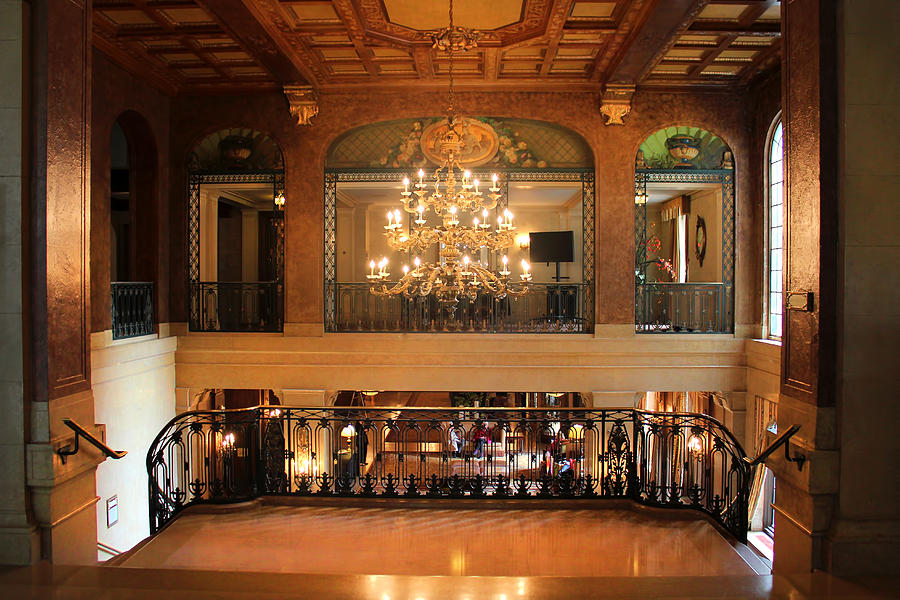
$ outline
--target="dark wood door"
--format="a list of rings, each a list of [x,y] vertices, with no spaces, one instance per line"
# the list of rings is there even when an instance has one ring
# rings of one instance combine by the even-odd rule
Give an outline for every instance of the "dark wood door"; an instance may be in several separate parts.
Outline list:
[[[785,208],[783,289],[785,306],[782,341],[782,394],[815,404],[830,405],[834,403],[834,373],[836,318],[835,306],[837,239],[837,89],[834,3],[829,0],[808,0],[782,4],[782,27],[785,58],[782,76],[783,117],[785,144]]]

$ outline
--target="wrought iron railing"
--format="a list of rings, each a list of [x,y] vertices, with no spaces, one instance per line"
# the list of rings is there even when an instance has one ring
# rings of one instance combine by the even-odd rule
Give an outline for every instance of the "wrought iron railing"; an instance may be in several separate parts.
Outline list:
[[[627,498],[646,505],[700,510],[741,540],[746,540],[750,470],[741,447],[728,430],[709,416],[687,413],[658,413],[627,409],[457,409],[367,408],[288,408],[268,406],[249,409],[189,412],[176,417],[160,432],[148,451],[150,530],[154,534],[187,506],[203,503],[231,503],[268,495],[433,498]]]
[[[111,326],[113,339],[120,339],[152,334],[155,326],[153,298],[154,294],[154,282],[111,282]]]
[[[328,301],[335,303],[334,320],[326,325],[330,331],[383,332],[562,333],[582,333],[591,331],[591,326],[585,318],[585,284],[555,284],[537,283],[529,284],[529,291],[521,297],[507,297],[497,301],[489,294],[481,294],[473,300],[462,299],[456,304],[443,303],[432,297],[408,299],[403,297],[385,297],[372,294],[367,283],[335,282],[328,287]]]
[[[637,285],[636,302],[636,332],[641,333],[729,333],[733,331],[733,316],[730,310],[730,285],[719,283],[650,283]]]
[[[190,327],[192,331],[212,331],[279,332],[283,330],[283,286],[280,281],[268,282],[195,282],[191,284],[191,314]]]

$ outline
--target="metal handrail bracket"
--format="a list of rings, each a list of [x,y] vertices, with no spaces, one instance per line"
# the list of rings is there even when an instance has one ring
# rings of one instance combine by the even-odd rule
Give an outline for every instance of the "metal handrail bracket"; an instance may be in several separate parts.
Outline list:
[[[75,432],[74,444],[70,445],[68,444],[59,448],[57,452],[63,464],[66,464],[67,457],[77,454],[79,450],[79,439],[82,437],[92,445],[98,449],[107,457],[115,459],[122,459],[127,453],[127,451],[117,451],[112,449],[88,431],[82,426],[70,418],[62,418],[63,423]]]
[[[803,471],[802,470],[807,458],[804,454],[795,454],[791,457],[790,448],[790,439],[799,431],[800,426],[795,424],[782,434],[762,452],[754,459],[747,457],[742,458],[748,465],[752,467],[762,463],[778,449],[783,444],[785,451],[785,457],[788,462],[792,462],[796,464],[799,471]]]

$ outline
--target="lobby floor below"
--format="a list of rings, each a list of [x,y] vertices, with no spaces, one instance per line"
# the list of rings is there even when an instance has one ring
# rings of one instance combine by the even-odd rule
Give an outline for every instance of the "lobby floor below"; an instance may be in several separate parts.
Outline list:
[[[490,508],[350,506],[332,504],[288,505],[255,504],[235,510],[187,510],[157,536],[115,562],[130,568],[184,569],[349,575],[480,576],[495,577],[647,577],[753,575],[758,574],[743,557],[749,550],[728,540],[710,523],[694,513],[622,508]]]

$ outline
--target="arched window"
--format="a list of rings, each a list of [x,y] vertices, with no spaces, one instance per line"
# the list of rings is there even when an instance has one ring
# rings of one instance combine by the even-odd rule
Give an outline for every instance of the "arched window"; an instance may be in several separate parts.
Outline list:
[[[782,331],[782,310],[783,233],[784,211],[783,191],[784,185],[783,125],[779,116],[773,129],[768,150],[768,188],[767,192],[768,222],[767,249],[767,285],[768,291],[767,334],[770,339],[781,339]]]

